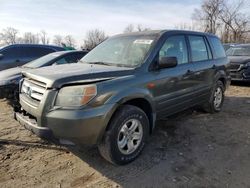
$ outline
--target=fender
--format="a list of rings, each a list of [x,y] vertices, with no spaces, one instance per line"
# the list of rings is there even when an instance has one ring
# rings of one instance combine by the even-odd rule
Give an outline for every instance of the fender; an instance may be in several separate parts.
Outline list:
[[[137,88],[133,89],[128,89],[119,91],[119,92],[112,96],[110,98],[106,103],[111,103],[115,104],[110,115],[110,119],[112,116],[119,107],[120,105],[124,104],[129,101],[136,99],[143,99],[147,101],[150,105],[152,110],[152,121],[150,122],[152,125],[152,130],[153,130],[155,126],[156,116],[156,108],[155,103],[153,99],[153,97],[150,91],[146,88]]]
[[[229,76],[229,73],[226,72],[228,71],[222,70],[218,70],[215,75],[214,79],[214,83],[218,82],[217,81],[222,79],[223,81],[223,83],[226,89],[230,84],[231,80],[230,74]]]

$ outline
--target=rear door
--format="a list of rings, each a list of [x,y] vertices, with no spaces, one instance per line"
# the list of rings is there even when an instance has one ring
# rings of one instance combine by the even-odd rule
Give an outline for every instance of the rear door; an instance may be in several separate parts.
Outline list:
[[[194,69],[194,74],[195,86],[193,90],[196,96],[196,103],[201,103],[208,99],[213,83],[214,73],[215,75],[215,69],[210,46],[208,42],[206,37],[201,35],[189,35],[188,37],[189,45],[191,53],[191,61],[193,65]]]

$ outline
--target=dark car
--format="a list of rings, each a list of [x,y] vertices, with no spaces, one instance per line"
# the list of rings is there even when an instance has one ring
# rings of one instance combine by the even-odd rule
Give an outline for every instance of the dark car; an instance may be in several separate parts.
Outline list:
[[[170,115],[198,105],[208,112],[215,113],[221,110],[224,99],[224,92],[231,80],[226,68],[228,61],[223,47],[220,41],[215,35],[197,32],[185,31],[165,31],[151,31],[118,35],[108,39],[89,52],[79,63],[72,65],[62,65],[59,70],[55,67],[24,71],[24,78],[20,84],[20,102],[23,110],[15,113],[15,118],[29,130],[41,137],[50,138],[55,138],[61,142],[65,143],[97,145],[102,156],[109,161],[116,164],[126,164],[135,159],[141,152],[146,143],[147,138],[153,131],[157,120],[165,120]]]
[[[22,66],[9,69],[8,70],[0,71],[0,98],[7,98],[12,99],[16,91],[17,93],[18,91],[18,84],[22,77],[21,72],[25,70],[38,68],[48,66],[54,65],[58,65],[74,63],[78,62],[87,52],[85,51],[79,51],[73,50],[71,51],[63,51],[51,53],[28,63]]]
[[[64,48],[56,46],[49,45],[29,44],[14,44],[16,45],[11,45],[0,48],[0,71],[19,66],[23,65],[38,58],[53,52],[66,50]]]
[[[227,50],[227,55],[230,61],[229,67],[231,78],[232,80],[237,81],[250,81],[250,44],[240,44],[242,45],[238,45],[234,46]]]

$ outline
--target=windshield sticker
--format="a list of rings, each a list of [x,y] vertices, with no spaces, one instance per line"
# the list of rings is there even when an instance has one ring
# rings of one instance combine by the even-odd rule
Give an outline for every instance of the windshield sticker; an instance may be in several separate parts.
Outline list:
[[[135,44],[150,44],[154,41],[153,40],[145,39],[138,39],[133,42]]]

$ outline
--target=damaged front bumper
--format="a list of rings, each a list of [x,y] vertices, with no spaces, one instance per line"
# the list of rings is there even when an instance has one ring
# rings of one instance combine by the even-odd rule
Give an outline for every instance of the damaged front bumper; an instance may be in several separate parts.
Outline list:
[[[249,66],[247,67],[241,68],[237,70],[230,70],[230,74],[232,82],[233,81],[250,81],[250,68]]]

